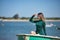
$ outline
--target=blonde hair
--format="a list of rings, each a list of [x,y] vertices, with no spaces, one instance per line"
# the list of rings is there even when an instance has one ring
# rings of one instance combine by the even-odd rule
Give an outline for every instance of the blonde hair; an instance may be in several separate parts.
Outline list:
[[[45,21],[45,19],[43,13],[38,13],[38,15],[42,15],[41,20],[44,21]]]

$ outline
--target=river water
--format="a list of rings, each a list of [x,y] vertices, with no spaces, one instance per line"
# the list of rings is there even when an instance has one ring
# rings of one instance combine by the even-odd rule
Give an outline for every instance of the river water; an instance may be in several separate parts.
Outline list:
[[[32,30],[35,31],[36,29],[35,28],[35,24],[30,22],[21,22],[23,21],[17,22],[12,22],[14,21],[10,22],[4,22],[0,21],[0,40],[17,40],[17,36],[15,35],[20,34],[29,34],[31,30],[32,32]],[[60,38],[60,30],[56,29],[59,27],[60,27],[60,21],[46,21],[47,26],[46,27],[46,31],[47,35],[54,36],[59,36]],[[53,25],[50,25],[51,24]]]

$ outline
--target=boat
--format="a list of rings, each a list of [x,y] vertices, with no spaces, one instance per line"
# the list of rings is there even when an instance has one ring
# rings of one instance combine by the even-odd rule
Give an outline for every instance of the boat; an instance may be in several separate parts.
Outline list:
[[[46,27],[50,27],[57,26],[52,23],[48,24],[46,24]]]
[[[15,36],[19,37],[16,39],[19,40],[60,40],[60,37],[55,36],[51,36],[43,35],[39,35],[35,34],[37,35],[27,34],[19,34]]]

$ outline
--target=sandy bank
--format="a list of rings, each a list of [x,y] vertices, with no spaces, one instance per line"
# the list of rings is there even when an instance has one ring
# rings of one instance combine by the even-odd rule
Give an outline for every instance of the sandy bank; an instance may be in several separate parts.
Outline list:
[[[30,20],[20,20],[10,19],[12,20],[4,19],[0,19],[0,21],[6,22],[7,21],[8,22],[13,21],[17,21],[17,22],[21,21],[24,22],[28,22]],[[60,20],[44,20],[47,21],[60,21]]]

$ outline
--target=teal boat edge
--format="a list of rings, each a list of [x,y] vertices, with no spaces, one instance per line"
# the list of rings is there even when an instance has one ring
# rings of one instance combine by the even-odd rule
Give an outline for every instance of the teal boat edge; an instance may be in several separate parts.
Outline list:
[[[18,40],[60,40],[60,37],[54,36],[42,35],[37,35],[25,34],[19,34],[15,36],[18,36]]]

